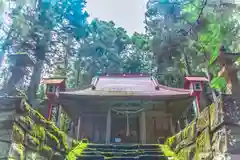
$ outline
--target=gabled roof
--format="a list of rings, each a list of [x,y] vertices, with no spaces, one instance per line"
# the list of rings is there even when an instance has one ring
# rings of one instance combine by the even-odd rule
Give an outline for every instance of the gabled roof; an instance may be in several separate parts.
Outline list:
[[[44,78],[42,82],[44,84],[58,84],[62,83],[65,79],[59,79],[55,78],[57,79],[51,78]]]
[[[204,82],[202,81],[207,81],[209,80],[205,77],[195,76],[189,76],[185,77],[185,82],[186,80],[189,81],[197,81]]]
[[[68,95],[68,96],[72,95],[85,96],[98,96],[105,97],[105,96],[109,97],[114,96],[119,97],[117,96],[124,97],[135,97],[133,96],[147,97],[165,98],[166,97],[171,98],[175,96],[181,96],[188,97],[190,94],[190,90],[175,88],[168,87],[163,85],[160,85],[155,78],[149,75],[114,75],[112,76],[102,76],[93,78],[92,85],[92,87],[82,90],[73,91],[69,92],[62,92],[61,91],[60,96]]]

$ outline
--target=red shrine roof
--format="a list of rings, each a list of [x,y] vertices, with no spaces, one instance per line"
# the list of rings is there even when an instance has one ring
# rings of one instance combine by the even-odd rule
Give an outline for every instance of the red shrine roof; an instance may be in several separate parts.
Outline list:
[[[205,77],[189,76],[184,78],[186,79],[185,80],[194,82],[195,80],[195,82],[198,81],[200,82],[207,81],[209,80]]]
[[[62,83],[65,79],[60,79],[48,78],[44,78],[42,82],[44,84],[58,84]]]
[[[114,75],[110,76],[102,76],[93,78],[91,87],[81,90],[65,92],[61,92],[60,95],[67,96],[67,95],[84,96],[115,97],[135,97],[133,96],[142,97],[153,97],[160,98],[169,97],[167,98],[176,97],[189,97],[190,93],[190,90],[185,89],[173,88],[162,85],[159,84],[157,80],[153,77],[149,75]]]

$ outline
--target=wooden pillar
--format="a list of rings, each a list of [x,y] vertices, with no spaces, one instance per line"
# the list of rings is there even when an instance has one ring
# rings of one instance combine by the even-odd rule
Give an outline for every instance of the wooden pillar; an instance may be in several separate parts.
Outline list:
[[[80,130],[81,124],[81,117],[79,115],[78,119],[77,128],[77,135],[76,136],[77,140],[80,140],[80,134],[81,128]]]
[[[185,127],[188,126],[188,121],[187,117],[184,117],[184,123]]]
[[[188,122],[187,113],[185,112],[183,116],[184,127],[188,126]]]
[[[177,132],[180,132],[181,130],[180,120],[178,120],[177,123]]]
[[[111,109],[109,109],[107,115],[106,130],[106,138],[105,143],[108,144],[111,142]]]
[[[140,140],[142,144],[146,144],[146,115],[145,111],[142,111],[140,114],[140,125],[139,123],[140,127]]]
[[[175,131],[173,126],[172,117],[173,116],[169,115],[169,125],[171,133],[173,136],[175,133]]]

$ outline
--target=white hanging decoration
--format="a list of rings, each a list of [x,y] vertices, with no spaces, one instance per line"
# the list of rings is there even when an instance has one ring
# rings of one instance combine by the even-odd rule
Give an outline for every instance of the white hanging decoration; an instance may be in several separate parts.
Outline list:
[[[140,107],[141,108],[137,107],[131,107],[128,106],[124,107],[115,107],[111,109],[118,114],[121,114],[126,115],[126,124],[127,122],[126,127],[126,136],[129,136],[130,134],[130,128],[129,115],[132,114],[136,114],[144,110],[144,108]],[[130,110],[131,108],[131,112]]]
[[[59,86],[57,86],[56,89],[55,94],[58,99],[59,96],[59,91],[60,93]]]

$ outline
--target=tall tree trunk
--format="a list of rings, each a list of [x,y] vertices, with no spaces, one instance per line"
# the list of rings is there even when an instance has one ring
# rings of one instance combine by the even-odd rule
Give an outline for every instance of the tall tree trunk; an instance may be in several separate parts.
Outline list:
[[[211,80],[212,80],[209,72],[208,67],[206,67],[205,74],[208,79],[209,83],[209,87],[210,85]],[[213,98],[214,103],[217,99],[216,93],[214,91],[210,86],[212,96]]]
[[[29,102],[33,107],[36,107],[37,103],[36,98],[37,98],[36,94],[40,83],[41,78],[41,74],[43,66],[43,62],[45,61],[41,60],[38,60],[35,64],[33,68],[33,72],[31,76],[30,85],[29,85],[27,93]]]
[[[188,58],[185,52],[186,52],[184,48],[184,50],[182,54],[184,60],[185,68],[185,75],[188,76],[192,75],[192,72]]]
[[[76,88],[79,88],[79,84],[80,74],[80,69],[79,65],[77,69],[76,80]]]
[[[74,38],[70,36],[72,35],[70,35],[67,40],[66,53],[65,52],[64,62],[65,76],[66,78],[67,76],[68,62],[68,55],[70,54],[71,48],[70,47],[72,43],[73,39]]]

